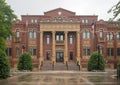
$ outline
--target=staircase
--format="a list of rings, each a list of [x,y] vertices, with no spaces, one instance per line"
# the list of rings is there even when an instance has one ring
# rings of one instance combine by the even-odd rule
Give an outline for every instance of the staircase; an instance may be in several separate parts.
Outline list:
[[[46,70],[52,70],[52,62],[50,61],[46,61],[42,63],[44,64],[41,66],[41,70],[45,71]]]
[[[68,62],[68,70],[79,71],[79,67],[75,62],[71,61],[72,62]]]
[[[72,61],[73,62],[68,62],[68,68],[67,65],[61,62],[58,62],[54,64],[54,67],[51,61],[46,61],[42,63],[44,64],[41,66],[41,70],[44,71],[52,70],[59,71],[63,71],[67,70],[72,71],[79,71],[79,67],[76,63]]]
[[[67,70],[67,68],[66,64],[62,63],[56,63],[54,66],[54,70]]]

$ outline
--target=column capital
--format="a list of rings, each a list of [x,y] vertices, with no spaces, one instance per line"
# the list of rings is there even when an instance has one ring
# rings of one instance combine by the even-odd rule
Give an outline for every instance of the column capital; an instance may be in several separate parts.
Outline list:
[[[69,33],[67,32],[69,31],[64,31],[65,34]]]

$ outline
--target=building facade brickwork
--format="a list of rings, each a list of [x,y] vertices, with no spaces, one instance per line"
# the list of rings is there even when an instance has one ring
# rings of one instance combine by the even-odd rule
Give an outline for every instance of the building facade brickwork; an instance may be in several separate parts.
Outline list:
[[[101,20],[98,21],[98,16],[94,15],[76,15],[76,13],[67,10],[62,8],[58,8],[56,9],[45,12],[44,11],[44,15],[23,15],[21,16],[21,20],[17,20],[14,24],[12,31],[14,32],[15,36],[7,38],[7,43],[6,52],[11,63],[12,67],[16,67],[20,55],[24,52],[30,52],[33,60],[34,66],[39,67],[40,63],[46,61],[50,61],[55,63],[60,62],[66,63],[67,62],[73,61],[78,62],[81,66],[83,68],[87,66],[88,58],[89,60],[91,53],[98,50],[98,43],[100,46],[100,51],[104,56],[105,63],[109,65],[111,68],[115,68],[120,56],[120,27],[120,22],[112,22]],[[93,31],[92,27],[93,28],[95,29]],[[94,27],[91,26],[94,25]]]

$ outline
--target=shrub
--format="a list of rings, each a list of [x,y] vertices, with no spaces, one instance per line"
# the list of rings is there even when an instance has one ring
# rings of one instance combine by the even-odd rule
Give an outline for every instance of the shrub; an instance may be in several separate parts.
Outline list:
[[[98,52],[94,52],[91,56],[88,62],[88,71],[97,70],[104,70],[105,66],[104,59],[103,55],[99,54],[99,60],[100,58],[99,63],[99,69],[98,66]]]
[[[18,70],[22,71],[23,70],[28,70],[32,71],[33,67],[32,59],[30,54],[28,53],[23,53],[19,58],[18,67],[17,65]]]
[[[0,79],[4,79],[10,76],[10,64],[8,60],[4,51],[0,50]]]

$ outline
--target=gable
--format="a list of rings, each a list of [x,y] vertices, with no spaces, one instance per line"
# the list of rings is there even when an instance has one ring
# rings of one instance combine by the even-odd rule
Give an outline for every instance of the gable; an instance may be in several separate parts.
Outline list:
[[[75,16],[75,12],[70,11],[62,8],[59,8],[45,12],[44,13],[45,16]]]

